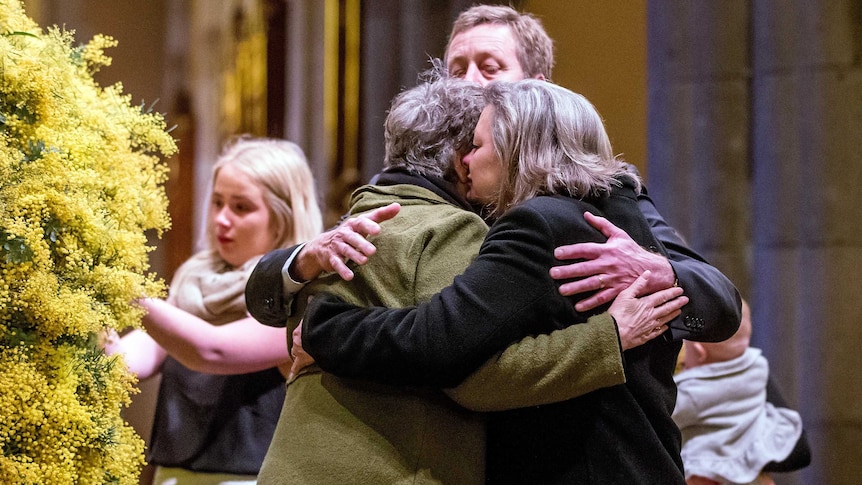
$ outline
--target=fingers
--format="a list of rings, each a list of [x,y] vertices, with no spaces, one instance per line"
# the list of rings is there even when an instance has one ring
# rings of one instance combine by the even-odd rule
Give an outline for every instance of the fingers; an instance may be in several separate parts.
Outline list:
[[[577,302],[575,306],[576,311],[581,312],[585,312],[593,309],[611,301],[618,295],[617,289],[610,287],[603,290]]]
[[[677,286],[671,286],[655,292],[652,295],[657,298],[663,298],[667,300],[678,297],[684,293],[684,288]]]
[[[640,296],[644,293],[646,288],[648,284],[651,273],[649,270],[646,270],[628,287],[620,293],[621,296],[634,298]]]
[[[339,274],[342,279],[346,281],[351,281],[355,276],[353,272],[342,259],[334,255],[331,255],[329,260],[332,270]]]
[[[569,296],[596,290],[600,289],[601,285],[598,282],[597,278],[593,277],[594,278],[586,278],[562,284],[559,288],[559,293],[563,296]],[[607,286],[606,282],[605,286]]]
[[[345,232],[340,235],[340,240],[333,240],[333,247],[334,251],[346,259],[350,259],[360,264],[365,264],[367,261],[367,257],[373,256],[376,252],[376,247],[370,242],[360,232]]]
[[[601,232],[607,237],[609,238],[616,234],[624,231],[613,224],[605,218],[600,216],[595,215],[589,212],[585,212],[584,215],[585,220],[592,226]]]
[[[565,266],[555,267],[554,269],[569,272],[559,278],[582,276],[592,274],[583,268],[580,273],[571,271],[574,269],[579,269],[584,267],[589,260],[594,260],[601,256],[604,245],[597,243],[578,243],[576,244],[560,246],[555,248],[554,255],[558,260],[574,260],[583,259],[588,261]],[[555,277],[552,272],[552,277]]]
[[[689,302],[689,298],[685,295],[681,295],[667,301],[658,308],[665,312],[670,312],[679,310],[683,307]]]
[[[661,317],[657,317],[657,321],[661,323],[662,325],[666,325],[670,322],[682,314],[681,310],[677,309]]]
[[[683,307],[684,303],[680,304],[679,299],[683,294],[683,289],[679,287],[671,287],[656,292],[649,295],[644,296],[645,301],[650,305],[657,308],[664,305],[670,305],[666,307],[672,310]],[[687,297],[683,297],[687,302]]]
[[[362,216],[353,217],[345,221],[337,230],[341,233],[344,240],[350,240],[352,236],[356,236],[354,245],[360,244],[366,237],[375,235],[380,232],[380,225],[369,217]]]
[[[365,217],[377,223],[379,223],[390,219],[396,216],[400,211],[400,205],[397,203],[393,203],[384,207],[376,209],[367,214]]]
[[[379,223],[392,218],[400,212],[400,204],[394,203],[360,216],[352,217],[342,222],[340,226],[315,239],[306,246],[311,253],[317,255],[317,260],[321,270],[335,272],[346,281],[351,281],[355,276],[353,271],[348,267],[347,262],[352,261],[360,265],[366,264],[371,256],[376,253],[376,246],[367,240],[367,237],[378,234],[381,229]]]
[[[380,230],[379,224],[396,216],[400,211],[401,206],[397,203],[392,203],[388,205],[374,210],[366,214],[352,217],[346,220],[342,224],[342,228],[347,228],[360,235],[366,237],[378,234]]]

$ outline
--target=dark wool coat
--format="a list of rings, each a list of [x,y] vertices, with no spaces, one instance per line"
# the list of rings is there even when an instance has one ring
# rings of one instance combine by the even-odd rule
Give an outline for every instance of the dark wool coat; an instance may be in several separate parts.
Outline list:
[[[445,386],[457,382],[499,349],[527,334],[545,333],[587,320],[590,315],[575,313],[573,303],[584,296],[561,297],[547,269],[556,264],[552,251],[559,245],[606,239],[579,215],[588,210],[608,218],[643,246],[663,250],[637,206],[636,197],[630,187],[616,189],[613,196],[588,201],[562,196],[535,197],[506,213],[492,227],[474,263],[449,287],[418,308],[400,310],[362,309],[345,305],[333,298],[316,298],[307,309],[303,336],[304,346],[322,368],[341,374],[399,384]],[[599,390],[565,402],[492,414],[489,420],[487,476],[490,483],[597,483],[684,484],[680,451],[680,434],[671,417],[676,395],[673,373],[681,342],[671,340],[669,334],[623,354],[627,383]]]

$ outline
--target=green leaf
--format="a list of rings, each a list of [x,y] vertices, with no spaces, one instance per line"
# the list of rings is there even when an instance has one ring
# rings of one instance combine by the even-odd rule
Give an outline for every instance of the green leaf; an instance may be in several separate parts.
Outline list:
[[[0,232],[0,236],[3,236],[4,241],[0,247],[0,253],[2,253],[4,258],[7,263],[18,264],[31,261],[34,255],[33,251],[27,244],[25,239],[19,236],[11,237],[4,232]]]
[[[29,32],[19,31],[14,31],[3,35],[9,35],[26,36],[38,39],[39,37],[36,35]]]

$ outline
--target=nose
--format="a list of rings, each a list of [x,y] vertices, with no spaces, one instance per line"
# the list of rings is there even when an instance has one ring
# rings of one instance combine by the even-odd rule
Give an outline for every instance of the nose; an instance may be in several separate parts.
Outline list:
[[[465,75],[464,79],[484,86],[489,82],[483,75],[480,69],[476,64],[471,62],[468,67]]]
[[[216,210],[214,214],[214,221],[216,225],[226,227],[230,225],[229,208],[226,206],[220,209]]]
[[[464,168],[468,167],[472,159],[472,156],[474,152],[474,150],[470,150],[469,152],[462,157],[461,158],[460,163]]]

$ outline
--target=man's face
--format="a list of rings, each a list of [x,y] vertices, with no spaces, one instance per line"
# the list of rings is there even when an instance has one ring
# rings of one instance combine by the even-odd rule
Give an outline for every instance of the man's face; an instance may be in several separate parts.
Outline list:
[[[480,84],[484,86],[493,80],[512,81],[518,81],[524,79],[524,73],[517,56],[517,43],[509,26],[497,24],[481,24],[458,34],[452,39],[447,54],[447,65],[450,75]]]

